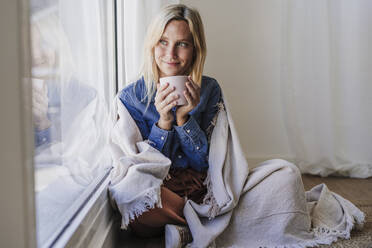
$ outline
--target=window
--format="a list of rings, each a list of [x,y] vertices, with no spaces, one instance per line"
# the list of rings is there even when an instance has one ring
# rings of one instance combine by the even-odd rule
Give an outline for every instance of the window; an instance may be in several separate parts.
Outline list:
[[[35,151],[34,157],[37,246],[48,246],[53,243],[88,198],[107,174],[111,167],[110,153],[106,144],[110,130],[109,125],[108,106],[115,92],[114,67],[113,58],[114,42],[112,1],[96,0],[30,0],[30,23],[32,70],[31,76],[32,88],[32,109],[34,129]]]

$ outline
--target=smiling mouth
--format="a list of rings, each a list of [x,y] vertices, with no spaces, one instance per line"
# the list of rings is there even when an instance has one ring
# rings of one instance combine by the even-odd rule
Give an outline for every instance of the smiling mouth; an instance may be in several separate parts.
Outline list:
[[[180,64],[179,62],[163,62],[169,65],[174,66]]]

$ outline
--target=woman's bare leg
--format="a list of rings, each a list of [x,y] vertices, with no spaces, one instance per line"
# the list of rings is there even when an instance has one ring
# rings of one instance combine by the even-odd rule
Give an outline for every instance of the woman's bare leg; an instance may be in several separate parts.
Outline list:
[[[155,208],[148,211],[144,213],[140,216],[134,221],[129,224],[133,230],[137,235],[145,237],[150,237],[159,235],[163,232],[165,224],[171,224],[186,225],[187,223],[183,215],[183,209],[185,204],[184,199],[179,196],[175,193],[164,187],[161,187],[161,192],[162,208]]]

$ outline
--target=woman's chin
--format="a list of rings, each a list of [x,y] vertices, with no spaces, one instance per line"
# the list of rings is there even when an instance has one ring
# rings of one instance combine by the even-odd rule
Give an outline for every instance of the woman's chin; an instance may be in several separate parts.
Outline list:
[[[172,76],[185,75],[187,74],[187,70],[163,70],[161,74],[161,75],[165,75],[163,76],[161,77]]]
[[[176,76],[181,75],[185,75],[185,69],[183,68],[171,68],[166,66],[166,67],[161,68],[160,77]],[[159,66],[158,68],[160,68]]]
[[[180,72],[163,72],[162,74],[161,72],[161,77],[167,77],[171,76],[184,75]]]

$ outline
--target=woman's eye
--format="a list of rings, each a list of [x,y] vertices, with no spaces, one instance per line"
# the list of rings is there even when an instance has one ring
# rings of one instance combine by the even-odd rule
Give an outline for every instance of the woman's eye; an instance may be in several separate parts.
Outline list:
[[[180,42],[178,45],[181,47],[186,47],[189,45],[185,42]]]
[[[163,45],[166,45],[168,43],[164,40],[160,40],[159,43]]]

